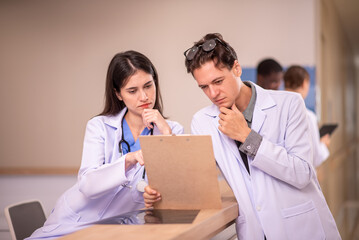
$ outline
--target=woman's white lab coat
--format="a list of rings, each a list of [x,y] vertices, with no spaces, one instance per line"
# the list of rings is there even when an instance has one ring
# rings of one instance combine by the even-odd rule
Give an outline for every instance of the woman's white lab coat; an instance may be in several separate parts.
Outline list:
[[[44,226],[33,233],[30,239],[60,236],[74,231],[83,227],[86,223],[91,222],[143,208],[144,204],[142,193],[136,189],[136,183],[142,179],[143,171],[143,167],[138,164],[131,169],[125,172],[125,157],[119,151],[119,142],[122,136],[121,121],[127,109],[123,109],[120,113],[115,116],[98,116],[91,119],[87,124],[84,142],[82,160],[77,183],[63,194],[57,202]],[[183,127],[176,122],[171,121],[167,121],[174,134],[183,134]],[[159,130],[155,125],[153,135],[160,135]]]
[[[280,91],[273,91],[265,90],[256,85],[257,97],[252,120],[252,129],[263,137],[262,141],[254,158],[249,156],[250,176],[247,171],[242,160],[235,142],[218,129],[219,111],[218,107],[214,105],[204,108],[194,115],[191,128],[193,134],[210,134],[212,138],[215,157],[221,170],[232,189],[239,204],[239,216],[236,222],[238,239],[251,240],[264,240],[264,233],[268,239],[282,240],[291,239],[341,239],[334,220],[319,186],[312,164],[312,151],[308,129],[307,115],[303,101],[299,94]]]

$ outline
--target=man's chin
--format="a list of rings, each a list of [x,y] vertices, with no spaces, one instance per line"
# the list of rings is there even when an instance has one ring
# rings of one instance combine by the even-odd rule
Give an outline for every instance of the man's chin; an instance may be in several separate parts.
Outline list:
[[[233,106],[227,103],[213,103],[219,108],[224,107],[229,109]]]

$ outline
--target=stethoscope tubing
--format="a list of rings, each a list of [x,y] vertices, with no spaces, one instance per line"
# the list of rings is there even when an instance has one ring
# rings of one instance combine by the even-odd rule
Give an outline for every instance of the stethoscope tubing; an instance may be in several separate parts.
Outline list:
[[[131,152],[130,144],[125,140],[124,135],[123,126],[124,116],[121,121],[121,140],[119,142],[119,152],[123,155],[122,143],[125,143],[129,153],[130,152]],[[153,128],[151,128],[150,133],[151,137],[153,134]]]
[[[119,142],[119,152],[123,155],[122,143],[124,143],[126,146],[128,150],[128,152],[131,152],[130,144],[125,140],[124,135],[123,126],[123,122],[125,117],[123,117],[121,121],[121,140]],[[146,171],[145,167],[143,173],[142,177],[143,181],[145,178]],[[153,134],[153,128],[151,128],[150,133],[151,137]]]

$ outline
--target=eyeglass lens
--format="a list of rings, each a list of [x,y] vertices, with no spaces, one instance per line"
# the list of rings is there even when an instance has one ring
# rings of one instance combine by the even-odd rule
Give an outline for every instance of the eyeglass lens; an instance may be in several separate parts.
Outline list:
[[[216,43],[215,39],[211,39],[203,43],[202,48],[203,50],[207,52],[210,51],[214,49],[216,45]]]
[[[216,41],[215,39],[211,39],[206,41],[201,45],[197,46],[193,46],[185,55],[186,55],[187,60],[193,60],[193,59],[201,46],[204,51],[208,52],[214,49],[216,45]]]
[[[195,46],[193,47],[187,52],[186,57],[188,60],[192,60],[196,54],[199,48],[200,47]]]

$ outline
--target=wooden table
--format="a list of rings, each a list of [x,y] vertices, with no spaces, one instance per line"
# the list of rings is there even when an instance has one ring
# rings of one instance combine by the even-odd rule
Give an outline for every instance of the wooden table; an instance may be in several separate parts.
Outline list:
[[[135,239],[146,240],[160,240],[199,239],[208,239],[214,236],[232,224],[238,215],[238,205],[231,191],[225,191],[221,190],[222,194],[222,209],[204,209],[199,212],[194,221],[190,224],[156,224],[134,225],[94,225],[61,238],[61,240],[71,240],[75,239],[88,240],[102,240],[111,239],[131,240]]]

